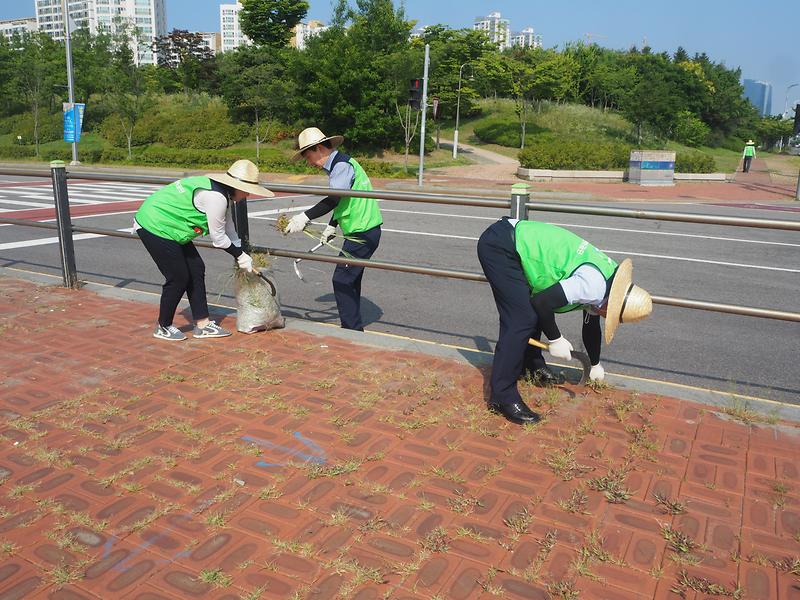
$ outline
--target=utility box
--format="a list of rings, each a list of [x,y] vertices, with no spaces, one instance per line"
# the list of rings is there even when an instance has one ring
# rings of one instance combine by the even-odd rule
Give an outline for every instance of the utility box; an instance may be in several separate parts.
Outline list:
[[[658,151],[632,150],[630,154],[628,177],[628,182],[649,186],[659,186],[674,185],[674,174],[676,153],[668,151]]]

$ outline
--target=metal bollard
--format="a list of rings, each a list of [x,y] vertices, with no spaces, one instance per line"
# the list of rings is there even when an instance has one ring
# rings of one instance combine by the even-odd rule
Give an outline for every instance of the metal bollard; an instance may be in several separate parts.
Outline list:
[[[63,279],[65,287],[75,289],[79,287],[75,258],[74,245],[67,186],[65,165],[64,161],[52,161],[50,165],[55,206]]]
[[[232,203],[232,217],[233,215],[236,230],[242,242],[242,250],[250,254],[251,248],[249,237],[249,227],[247,201],[246,199],[235,202]]]
[[[524,183],[518,183],[513,185],[512,184],[512,189],[510,213],[510,218],[515,219],[526,220],[528,216],[528,210],[526,205],[530,200],[530,195],[528,191],[529,185]]]

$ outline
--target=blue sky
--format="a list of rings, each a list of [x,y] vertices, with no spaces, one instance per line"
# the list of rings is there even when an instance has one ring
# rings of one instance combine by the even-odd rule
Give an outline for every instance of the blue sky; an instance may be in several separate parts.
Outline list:
[[[788,86],[800,81],[800,46],[796,29],[800,23],[800,0],[635,0],[563,0],[559,2],[524,0],[461,0],[457,1],[404,0],[406,16],[422,25],[441,23],[455,28],[471,27],[475,16],[497,12],[510,19],[513,31],[529,26],[542,35],[545,46],[560,46],[572,40],[586,39],[586,34],[594,34],[593,41],[611,48],[626,48],[634,44],[641,46],[644,40],[657,51],[673,51],[681,45],[690,53],[705,52],[714,60],[732,67],[742,67],[742,77],[768,81],[773,84],[773,112],[782,112]],[[168,28],[210,31],[219,31],[219,0],[167,0]],[[34,15],[34,0],[0,0],[0,20]],[[332,0],[310,0],[309,17],[328,22],[331,12]],[[789,91],[789,105],[800,101],[800,85]]]

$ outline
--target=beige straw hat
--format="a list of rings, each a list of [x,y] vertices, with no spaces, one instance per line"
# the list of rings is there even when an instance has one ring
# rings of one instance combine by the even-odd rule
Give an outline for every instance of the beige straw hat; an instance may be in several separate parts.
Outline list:
[[[213,173],[205,174],[208,178],[231,187],[245,192],[263,197],[273,197],[274,193],[262,186],[259,182],[259,171],[257,166],[249,160],[242,159],[234,162],[225,174]]]
[[[627,257],[619,266],[614,277],[607,305],[606,315],[605,338],[606,343],[610,344],[620,323],[626,323],[640,321],[652,313],[652,300],[649,293],[632,283],[632,261]]]
[[[746,145],[754,145],[754,141],[750,139],[746,143]]]
[[[326,136],[317,127],[311,127],[303,130],[298,137],[298,149],[290,160],[298,160],[304,151],[323,142],[330,140],[334,148],[340,145],[344,140],[343,136],[339,135],[333,136]]]

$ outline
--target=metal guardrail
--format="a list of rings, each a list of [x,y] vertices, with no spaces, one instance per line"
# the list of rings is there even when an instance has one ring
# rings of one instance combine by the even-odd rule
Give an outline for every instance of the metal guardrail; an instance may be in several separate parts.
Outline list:
[[[531,208],[540,211],[673,221],[800,231],[800,222],[679,213],[608,208],[577,205],[564,205],[529,202],[529,194],[520,187],[515,187],[510,200],[486,197],[465,198],[442,194],[422,194],[381,190],[360,191],[359,195],[376,199],[510,209],[512,218],[527,219],[527,210]],[[72,232],[88,233],[116,237],[139,239],[135,234],[110,230],[72,225],[69,213],[67,179],[96,180],[166,184],[175,180],[171,177],[140,176],[125,174],[81,173],[67,174],[65,166],[55,160],[49,173],[30,170],[0,169],[0,175],[11,175],[51,177],[56,205],[56,224],[0,217],[0,222],[58,230],[64,286],[74,288],[78,286],[72,239]],[[379,269],[481,282],[487,281],[483,274],[388,262],[321,255],[249,244],[247,210],[245,202],[234,216],[244,245],[253,251],[270,253],[275,256],[339,264],[345,263]],[[763,318],[800,322],[800,313],[653,295],[654,304]],[[332,190],[325,187],[270,184],[269,189],[273,191],[301,194],[348,196],[348,190]],[[196,246],[213,247],[209,242],[195,241]]]

